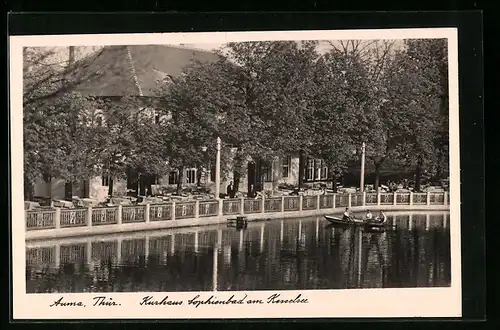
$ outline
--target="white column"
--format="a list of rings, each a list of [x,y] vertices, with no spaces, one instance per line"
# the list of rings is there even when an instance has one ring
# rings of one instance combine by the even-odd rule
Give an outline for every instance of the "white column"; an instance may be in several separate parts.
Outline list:
[[[149,236],[148,234],[145,238],[145,260],[147,263],[147,261],[149,257]]]
[[[410,206],[413,205],[413,192],[411,191],[410,190],[409,203]]]
[[[118,238],[117,240],[117,244],[116,259],[118,264],[122,263],[121,262],[122,256],[122,238]]]
[[[362,232],[363,231],[359,230],[359,236],[358,260],[358,285],[361,286],[361,282],[362,260],[362,254],[363,256],[362,249]]]
[[[243,215],[245,214],[244,208],[244,204],[245,198],[243,197],[241,197],[240,204],[240,214]]]
[[[316,243],[320,242],[319,241],[319,219],[320,218],[316,219],[316,226],[315,230],[316,228],[315,233]]]
[[[265,213],[265,198],[264,194],[262,194],[262,198],[261,209],[261,213]]]
[[[393,197],[393,205],[396,206],[397,204],[397,194],[398,193],[394,192]]]
[[[217,286],[218,286],[217,282],[218,274],[218,246],[215,246],[213,252],[213,264],[212,283],[212,289],[213,291],[217,291]]]
[[[56,208],[55,213],[55,220],[54,218],[55,224],[55,229],[60,229],[61,219],[61,210],[60,208]]]
[[[351,208],[352,200],[352,196],[350,192],[348,195],[348,208]]]
[[[299,211],[301,212],[303,209],[303,195],[300,195],[299,198]]]
[[[316,209],[319,210],[320,210],[321,206],[320,204],[321,200],[321,195],[318,194],[317,197],[317,204]]]
[[[55,245],[55,257],[54,255],[55,261],[55,267],[58,268],[59,268],[60,264],[60,245],[59,243]]]
[[[175,253],[175,234],[171,234],[170,249],[171,256],[172,255],[176,254]]]
[[[90,228],[92,227],[92,207],[89,206],[87,209],[87,227]]]
[[[195,231],[194,234],[194,251],[197,252],[198,252],[199,239],[199,235],[198,231]]]
[[[122,205],[118,205],[117,212],[117,224],[120,225],[122,224],[122,212],[123,210]]]
[[[285,213],[285,198],[283,195],[281,198],[281,213]]]
[[[148,202],[145,207],[145,222],[148,223],[150,222],[150,205]]]
[[[336,207],[336,198],[337,194],[335,192],[333,195],[333,209],[337,208]]]
[[[427,197],[427,201],[426,204],[429,205],[430,205],[430,192],[427,192],[426,197]]]
[[[219,202],[218,207],[218,216],[221,217],[223,216],[223,199],[219,199],[218,202]]]
[[[367,192],[363,191],[362,198],[362,205],[365,206],[366,206],[366,193]]]
[[[217,232],[217,247],[220,247],[222,244],[222,231],[220,228]]]
[[[285,221],[281,220],[280,225],[280,244],[284,243],[283,242],[284,232],[284,222]]]
[[[381,194],[379,190],[377,193],[377,205],[380,206],[381,204]]]
[[[243,249],[244,233],[243,229],[242,231],[241,229],[239,232],[239,251],[242,251]]]
[[[443,205],[444,204],[446,206],[448,206],[448,192],[445,191],[443,195],[444,199]]]
[[[216,148],[216,161],[215,188],[215,199],[219,199],[220,192],[221,178],[220,179],[221,174],[220,171],[221,171],[220,167],[221,157],[221,141],[220,137],[217,137]]]
[[[366,146],[364,141],[362,144],[362,149],[361,164],[360,183],[360,191],[363,192],[364,192],[364,185],[365,167],[365,148]]]
[[[90,238],[87,238],[86,249],[86,254],[87,264],[90,264],[92,259],[92,242]]]

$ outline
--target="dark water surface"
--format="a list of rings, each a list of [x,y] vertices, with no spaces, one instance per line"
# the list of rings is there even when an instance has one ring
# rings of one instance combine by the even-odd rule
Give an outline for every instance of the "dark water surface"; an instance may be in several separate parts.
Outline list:
[[[397,225],[396,229],[380,233],[366,232],[359,228],[337,228],[329,226],[323,218],[289,219],[250,223],[246,230],[236,230],[225,225],[139,233],[127,236],[100,236],[60,240],[51,242],[27,242],[26,255],[27,293],[58,292],[135,292],[190,291],[322,289],[428,287],[449,286],[451,281],[449,214],[441,212],[426,213],[389,214],[389,222]]]

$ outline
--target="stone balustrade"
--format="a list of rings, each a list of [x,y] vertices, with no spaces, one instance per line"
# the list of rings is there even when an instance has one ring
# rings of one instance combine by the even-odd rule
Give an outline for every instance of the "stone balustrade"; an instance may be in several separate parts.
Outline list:
[[[68,229],[76,227],[85,227],[89,228],[107,225],[119,226],[125,224],[159,222],[178,220],[182,227],[182,220],[199,219],[227,218],[240,215],[246,215],[256,218],[264,219],[279,216],[286,217],[290,215],[296,217],[338,212],[347,207],[357,210],[370,208],[374,210],[381,209],[388,210],[409,207],[418,208],[449,207],[449,194],[444,192],[413,193],[374,193],[332,194],[309,196],[284,196],[278,197],[249,199],[245,198],[201,201],[175,202],[156,204],[86,208],[39,210],[25,211],[25,222],[27,231],[58,229]]]

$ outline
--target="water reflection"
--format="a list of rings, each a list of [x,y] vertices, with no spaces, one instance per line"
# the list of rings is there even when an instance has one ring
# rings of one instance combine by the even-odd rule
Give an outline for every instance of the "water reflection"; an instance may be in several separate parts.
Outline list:
[[[327,226],[322,218],[277,220],[250,224],[246,230],[238,230],[224,226],[144,233],[133,236],[77,238],[58,242],[28,242],[26,253],[26,270],[27,292],[104,292],[248,290],[329,289],[450,286],[450,252],[449,215],[441,213],[417,214],[390,214],[389,221],[398,226],[393,230],[372,233],[356,228],[342,228]]]

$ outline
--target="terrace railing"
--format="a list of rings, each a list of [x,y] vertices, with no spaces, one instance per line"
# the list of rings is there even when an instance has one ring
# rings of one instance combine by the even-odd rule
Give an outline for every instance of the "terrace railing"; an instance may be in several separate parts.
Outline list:
[[[344,194],[329,194],[309,196],[286,196],[266,198],[262,197],[251,199],[243,198],[201,201],[172,202],[168,203],[125,206],[76,208],[72,209],[49,209],[25,211],[25,217],[26,231],[75,227],[87,227],[107,225],[141,223],[156,221],[166,221],[237,215],[289,213],[294,212],[299,216],[303,212],[323,212],[330,209],[341,209],[347,207],[372,207],[424,205],[430,207],[439,205],[448,206],[450,201],[449,194],[445,192],[411,193],[366,193]]]

